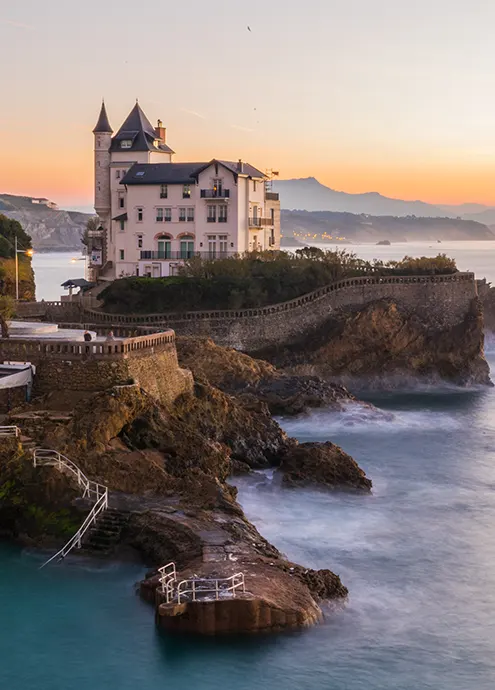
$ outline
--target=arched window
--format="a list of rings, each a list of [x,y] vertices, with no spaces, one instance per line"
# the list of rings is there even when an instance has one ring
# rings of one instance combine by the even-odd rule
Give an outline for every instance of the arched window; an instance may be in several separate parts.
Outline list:
[[[157,236],[157,259],[168,259],[172,258],[171,247],[171,241],[172,239],[170,235],[162,234]]]
[[[190,235],[183,235],[180,239],[180,259],[186,259],[191,258],[194,254],[194,237]]]

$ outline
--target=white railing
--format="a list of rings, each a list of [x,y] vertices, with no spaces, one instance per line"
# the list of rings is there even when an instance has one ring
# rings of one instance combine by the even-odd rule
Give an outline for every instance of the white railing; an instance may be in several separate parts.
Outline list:
[[[209,598],[207,595],[214,594],[216,600],[227,594],[235,598],[238,589],[245,593],[245,582],[243,573],[239,573],[228,578],[218,579],[197,578],[183,581],[178,584],[177,589],[177,603],[181,604],[181,599],[186,598],[193,601]]]
[[[0,426],[0,437],[12,437],[10,436],[18,437],[22,434],[21,433],[20,429],[16,426]]]
[[[82,472],[77,465],[57,451],[39,448],[34,450],[33,455],[33,463],[35,467],[40,466],[52,466],[57,468],[62,472],[68,472],[72,474],[76,477],[78,484],[83,489],[83,498],[89,498],[95,500],[93,507],[80,528],[67,543],[64,547],[42,565],[41,569],[54,560],[63,560],[70,552],[74,548],[81,548],[82,542],[82,538],[87,531],[94,525],[99,514],[108,508],[108,488],[102,485],[88,479]]]
[[[107,487],[90,480],[86,477],[77,465],[69,459],[57,451],[53,450],[36,448],[34,451],[33,460],[35,467],[45,465],[57,467],[61,472],[66,471],[71,473],[75,476],[79,486],[83,489],[83,498],[89,498],[97,501],[106,493],[108,493]]]
[[[99,514],[108,508],[108,492],[102,496],[93,507],[80,529],[76,533],[67,543],[63,548],[43,564],[41,567],[42,568],[55,560],[59,561],[64,559],[70,552],[74,548],[81,548],[82,542],[82,538],[87,531],[91,528]]]
[[[175,563],[172,562],[159,569],[160,576],[159,580],[161,584],[161,592],[165,595],[166,599],[166,603],[172,603],[174,596],[174,592],[176,580],[176,568]]]

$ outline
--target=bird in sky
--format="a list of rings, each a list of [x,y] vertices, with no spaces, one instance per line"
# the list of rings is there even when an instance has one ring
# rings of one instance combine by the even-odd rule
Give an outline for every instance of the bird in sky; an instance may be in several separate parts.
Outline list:
[[[247,28],[249,32],[253,32],[252,31],[249,25],[248,24]]]

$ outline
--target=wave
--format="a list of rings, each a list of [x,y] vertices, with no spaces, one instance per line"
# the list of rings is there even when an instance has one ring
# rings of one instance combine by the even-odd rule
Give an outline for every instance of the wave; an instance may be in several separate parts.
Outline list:
[[[332,434],[344,432],[348,433],[377,432],[398,433],[409,429],[434,430],[451,430],[460,429],[465,423],[461,418],[454,416],[451,412],[425,409],[410,411],[404,410],[391,413],[363,405],[355,404],[342,411],[322,410],[313,411],[301,417],[293,418],[281,418],[277,420],[284,430],[291,436],[306,436],[330,438]]]

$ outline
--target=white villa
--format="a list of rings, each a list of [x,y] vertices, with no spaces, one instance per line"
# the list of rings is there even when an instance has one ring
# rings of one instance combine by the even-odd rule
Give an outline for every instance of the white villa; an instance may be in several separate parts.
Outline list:
[[[95,145],[95,209],[100,221],[100,227],[90,232],[89,270],[91,279],[101,278],[106,279],[132,275],[158,277],[174,275],[184,260],[195,255],[212,258],[258,250],[280,249],[280,204],[278,194],[272,193],[270,177],[247,163],[213,159],[208,162],[171,162],[174,152],[166,143],[166,130],[159,120],[157,127],[153,127],[137,102],[117,133],[113,135],[104,102],[94,132]]]

